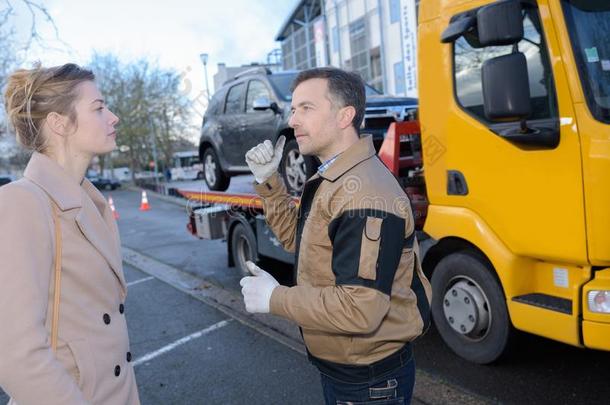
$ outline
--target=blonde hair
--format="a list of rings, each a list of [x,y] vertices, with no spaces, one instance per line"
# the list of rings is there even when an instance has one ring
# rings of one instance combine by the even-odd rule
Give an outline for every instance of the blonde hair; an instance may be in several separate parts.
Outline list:
[[[18,143],[28,149],[44,153],[47,146],[47,141],[41,133],[42,124],[49,113],[54,112],[68,116],[71,123],[76,123],[76,114],[74,103],[78,96],[77,85],[86,81],[92,81],[96,78],[92,72],[75,64],[70,63],[60,66],[44,68],[37,64],[31,69],[19,69],[9,76],[4,98],[6,112],[10,123],[15,131]]]

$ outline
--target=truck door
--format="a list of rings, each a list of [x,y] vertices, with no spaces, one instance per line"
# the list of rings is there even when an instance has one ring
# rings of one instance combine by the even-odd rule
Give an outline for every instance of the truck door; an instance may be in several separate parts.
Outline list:
[[[524,38],[514,46],[486,46],[480,42],[476,26],[449,42],[449,46],[439,43],[439,36],[430,40],[430,49],[420,49],[421,69],[431,69],[421,73],[421,117],[425,127],[424,148],[436,145],[434,160],[423,152],[432,216],[436,205],[467,208],[484,221],[515,255],[586,264],[587,259],[580,143],[576,121],[563,70],[553,71],[553,65],[560,66],[559,52],[547,6],[540,2],[540,8],[547,7],[542,14],[535,2],[527,2],[522,11]],[[516,52],[522,53],[527,63],[527,75],[532,111],[526,122],[532,130],[540,129],[540,134],[555,135],[556,142],[543,142],[543,135],[528,144],[508,135],[518,133],[520,122],[494,122],[485,115],[482,82],[482,68],[486,61]],[[457,15],[455,9],[447,9],[443,19],[450,22],[476,15],[477,9],[460,11]],[[438,53],[443,53],[446,63],[438,63]],[[540,15],[548,16],[542,22]]]

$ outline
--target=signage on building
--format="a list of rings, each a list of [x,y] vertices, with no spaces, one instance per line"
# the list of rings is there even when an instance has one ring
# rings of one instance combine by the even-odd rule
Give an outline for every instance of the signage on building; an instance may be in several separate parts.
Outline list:
[[[327,61],[326,49],[325,36],[325,26],[323,18],[318,18],[313,25],[314,37],[315,53],[316,67],[322,67],[327,66],[328,62]]]
[[[417,97],[417,24],[415,0],[401,0],[401,24],[405,80],[405,95],[408,97]]]

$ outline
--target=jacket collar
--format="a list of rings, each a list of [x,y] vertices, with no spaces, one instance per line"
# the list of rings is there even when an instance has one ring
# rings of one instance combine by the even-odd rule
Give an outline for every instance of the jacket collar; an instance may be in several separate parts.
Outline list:
[[[346,150],[340,154],[327,170],[322,173],[316,174],[323,178],[332,182],[336,181],[340,177],[354,167],[363,161],[375,156],[376,152],[373,143],[371,134],[361,138]]]
[[[66,171],[50,158],[43,154],[34,152],[24,172],[24,177],[36,184],[46,192],[59,208],[63,212],[73,209],[78,209],[75,219],[80,230],[86,238],[100,253],[108,263],[119,280],[125,292],[125,281],[122,269],[120,241],[118,235],[118,229],[104,197],[86,177],[79,185]]]

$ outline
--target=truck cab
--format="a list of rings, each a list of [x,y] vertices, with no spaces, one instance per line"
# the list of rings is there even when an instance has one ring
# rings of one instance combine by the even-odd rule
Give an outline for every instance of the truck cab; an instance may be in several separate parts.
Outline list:
[[[497,361],[509,345],[513,328],[577,346],[610,351],[610,41],[610,4],[606,1],[562,0],[429,0],[420,3],[418,36],[419,114],[428,207],[424,230],[433,240],[422,263],[433,284],[432,314],[442,339],[459,355],[478,364]]]

